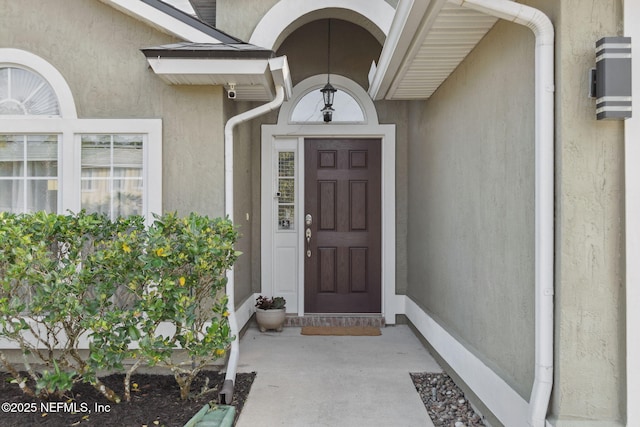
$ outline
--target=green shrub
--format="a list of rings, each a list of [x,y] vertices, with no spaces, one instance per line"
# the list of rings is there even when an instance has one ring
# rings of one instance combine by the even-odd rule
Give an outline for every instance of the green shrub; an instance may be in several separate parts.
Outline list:
[[[94,370],[79,353],[79,341],[88,334],[92,318],[97,317],[109,310],[111,294],[107,295],[104,281],[106,274],[94,265],[95,257],[112,238],[120,224],[111,223],[104,217],[95,214],[89,215],[83,213],[67,216],[39,212],[31,215],[25,214],[16,215],[0,214],[0,252],[4,261],[0,281],[0,335],[18,343],[23,352],[25,369],[36,383],[42,383],[43,373],[35,372],[27,358],[32,355],[38,363],[55,370],[58,374],[47,379],[48,387],[39,387],[40,395],[48,395],[51,389],[56,397],[70,389],[74,383],[83,380],[91,383],[110,400],[119,401],[118,396],[96,378]]]
[[[233,248],[238,236],[231,222],[224,219],[213,219],[193,214],[185,218],[179,218],[173,214],[168,214],[155,221],[148,231],[148,249],[145,257],[145,267],[151,284],[139,298],[139,312],[146,314],[140,324],[142,336],[139,342],[141,354],[153,365],[159,363],[171,369],[180,387],[183,400],[188,396],[191,382],[205,365],[222,356],[232,340],[227,315],[227,299],[225,294],[226,272],[237,259],[238,253]],[[184,349],[191,360],[179,361],[174,358],[176,348]],[[170,324],[173,331],[167,335],[161,335],[158,328],[162,324]]]
[[[171,368],[185,399],[188,395],[191,382],[204,365],[223,355],[232,339],[226,315],[225,274],[239,255],[233,248],[238,236],[230,221],[191,214],[188,218],[178,218],[174,213],[158,217],[152,226],[145,228],[143,217],[134,216],[113,221],[96,214],[59,215],[42,213],[31,214],[0,214],[0,336],[18,343],[24,354],[24,369],[37,385],[35,394],[26,384],[26,380],[0,351],[0,361],[14,377],[25,393],[43,396],[62,394],[79,381],[90,382],[111,401],[117,402],[121,399],[95,376],[98,369],[124,370],[125,359],[136,359],[126,373],[124,386],[125,398],[129,398],[130,375],[140,366],[162,364]],[[187,365],[175,360],[175,350],[182,348],[191,359]],[[78,350],[80,341],[89,338],[89,358],[83,358]],[[40,371],[31,365],[28,355],[45,367]],[[160,335],[160,328],[168,324],[172,326],[166,336]],[[137,344],[140,350],[132,350],[132,344]]]

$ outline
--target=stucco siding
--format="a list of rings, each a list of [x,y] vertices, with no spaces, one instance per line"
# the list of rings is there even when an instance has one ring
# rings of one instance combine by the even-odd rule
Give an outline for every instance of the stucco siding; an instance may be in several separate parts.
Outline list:
[[[556,134],[557,171],[556,214],[557,237],[556,258],[556,363],[555,387],[552,397],[552,410],[556,426],[572,426],[591,421],[607,425],[624,422],[625,404],[625,366],[623,245],[624,241],[623,206],[624,174],[623,122],[595,121],[595,101],[586,96],[588,85],[588,70],[595,66],[595,43],[600,37],[622,35],[622,1],[562,1],[557,23],[556,112],[557,119]]]
[[[528,29],[500,21],[428,102],[414,102],[410,111],[408,248],[409,264],[409,296],[527,400],[534,375],[534,323],[533,310],[534,264],[533,37]],[[623,123],[595,121],[595,102],[588,98],[588,70],[595,66],[595,43],[600,37],[622,35],[622,2],[539,1],[525,2],[548,13],[556,28],[556,130],[555,371],[550,413],[552,424],[558,426],[590,425],[606,426],[623,425],[625,410],[624,310]]]
[[[217,9],[216,24],[217,28],[245,41],[249,41],[250,37],[258,23],[262,18],[279,0],[217,0]]]
[[[429,101],[411,103],[408,192],[408,296],[421,306],[446,329],[495,371],[523,397],[528,400],[533,380],[534,318],[534,110],[533,35],[525,28],[500,21]]]
[[[44,2],[33,0],[20,1],[0,0],[0,46],[25,50],[41,57],[53,65],[65,78],[72,91],[79,118],[161,118],[163,122],[163,210],[185,214],[192,211],[214,216],[224,215],[224,200],[222,122],[222,90],[218,87],[188,87],[169,86],[151,71],[140,49],[178,41],[150,27],[97,0],[48,0]]]
[[[338,19],[331,19],[331,50],[330,69],[331,73],[348,77],[360,84],[366,90],[368,86],[368,74],[372,61],[378,60],[382,48],[373,35],[363,28],[350,22]],[[278,50],[278,55],[286,55],[291,66],[292,81],[294,85],[308,77],[318,74],[326,74],[328,70],[327,54],[328,40],[328,23],[327,19],[323,19],[309,23],[293,32],[289,37],[284,40]]]
[[[241,123],[236,126],[234,133],[234,220],[240,234],[240,238],[236,248],[243,253],[235,265],[235,295],[237,306],[255,293],[259,293],[260,256],[260,159],[253,154],[260,151],[260,140],[259,125],[261,120],[266,120],[271,115],[267,114],[247,122]],[[233,116],[256,107],[261,103],[239,102],[227,100],[225,104],[225,122]]]
[[[408,162],[410,123],[409,113],[411,101],[377,101],[375,104],[380,124],[396,124],[396,130],[396,243],[396,286],[395,293],[399,295],[406,295],[407,287],[408,257],[407,238],[409,232],[408,221]]]

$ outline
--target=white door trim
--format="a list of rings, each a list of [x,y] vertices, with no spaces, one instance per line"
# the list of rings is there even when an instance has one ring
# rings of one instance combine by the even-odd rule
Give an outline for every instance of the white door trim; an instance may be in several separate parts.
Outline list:
[[[262,125],[261,170],[261,267],[262,294],[273,295],[275,288],[273,281],[273,263],[275,223],[273,219],[273,189],[274,171],[272,154],[276,141],[296,141],[298,157],[298,182],[295,224],[297,230],[304,230],[304,139],[311,137],[340,138],[375,138],[381,140],[382,155],[381,178],[382,240],[381,244],[382,268],[382,313],[387,324],[396,324],[395,315],[404,312],[403,299],[395,296],[396,258],[396,218],[395,173],[396,166],[395,155],[396,151],[395,124],[378,124],[375,114],[369,115],[367,124],[289,124],[287,114],[282,115],[278,125]],[[298,289],[295,313],[304,316],[304,252],[298,249],[297,263]],[[357,96],[365,109],[373,108],[373,103],[363,89],[353,83],[357,87],[347,87],[350,93]],[[300,94],[309,92],[304,81],[295,87],[291,102],[300,98]],[[304,248],[304,242],[302,233],[298,233],[298,248]],[[284,111],[290,111],[291,106],[283,106]],[[347,80],[340,79],[341,84]]]

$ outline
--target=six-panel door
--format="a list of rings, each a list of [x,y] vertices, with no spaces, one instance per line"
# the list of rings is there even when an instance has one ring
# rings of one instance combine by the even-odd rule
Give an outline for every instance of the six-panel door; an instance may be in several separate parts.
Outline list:
[[[311,215],[311,225],[305,225],[305,313],[381,313],[381,141],[377,139],[305,139],[305,215]]]

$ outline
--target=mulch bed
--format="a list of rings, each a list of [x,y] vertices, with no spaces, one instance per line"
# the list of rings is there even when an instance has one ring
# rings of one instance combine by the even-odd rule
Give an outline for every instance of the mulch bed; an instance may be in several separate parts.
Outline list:
[[[80,411],[75,413],[59,404],[59,412],[50,411],[43,413],[41,409],[41,401],[32,399],[22,393],[16,384],[11,384],[10,375],[0,371],[0,404],[3,404],[0,423],[3,427],[48,426],[74,426],[129,427],[182,426],[208,402],[217,401],[219,389],[224,381],[224,374],[212,371],[206,371],[199,374],[191,388],[192,394],[196,395],[202,392],[205,385],[205,379],[209,378],[208,392],[187,401],[180,400],[179,388],[172,375],[151,375],[145,374],[133,375],[132,382],[137,384],[137,391],[132,391],[132,402],[110,403],[89,384],[76,384],[68,396]],[[256,373],[237,373],[232,405],[236,407],[236,421],[246,400]],[[123,389],[122,384],[123,374],[114,374],[100,379],[120,395]],[[34,403],[37,408],[36,412],[27,412],[23,409],[21,413],[9,412],[5,409],[17,411],[25,406],[19,403]],[[104,412],[96,412],[96,406]],[[31,404],[27,409],[35,408]]]

